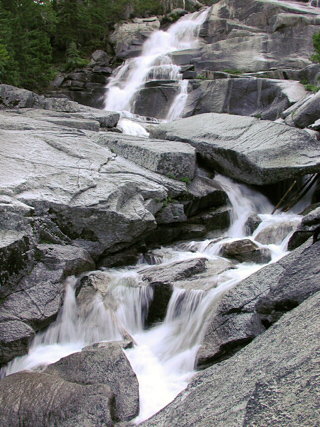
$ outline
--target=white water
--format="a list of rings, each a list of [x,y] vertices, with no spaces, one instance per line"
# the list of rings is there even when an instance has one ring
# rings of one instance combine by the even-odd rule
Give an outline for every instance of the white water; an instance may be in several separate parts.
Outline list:
[[[179,50],[191,49],[199,46],[199,33],[201,26],[205,20],[209,9],[191,14],[186,15],[174,24],[166,31],[159,30],[154,32],[151,36],[144,44],[141,56],[136,58],[127,60],[118,70],[107,86],[107,95],[105,103],[105,109],[113,111],[127,112],[132,113],[134,109],[134,104],[136,95],[146,82],[154,80],[174,80],[179,82],[180,88],[180,92],[174,100],[171,106],[168,114],[166,120],[173,120],[181,115],[186,101],[188,82],[183,80],[181,75],[179,66],[173,64],[169,54]],[[120,126],[125,133],[130,133],[132,128],[126,123]],[[132,132],[136,132],[135,128]]]
[[[134,348],[125,351],[138,377],[140,388],[140,413],[135,422],[139,423],[152,415],[172,400],[187,384],[194,372],[195,359],[208,317],[214,305],[224,292],[234,286],[240,281],[263,266],[247,263],[238,264],[235,269],[225,271],[216,279],[216,287],[208,291],[175,289],[170,301],[164,322],[147,330],[143,329],[144,321],[153,292],[150,287],[141,286],[138,270],[147,268],[146,264],[139,263],[135,268],[120,270],[104,270],[105,285],[92,299],[79,305],[76,300],[74,290],[76,279],[71,277],[66,284],[65,302],[56,322],[50,326],[46,332],[37,335],[27,355],[14,359],[1,373],[6,375],[25,369],[32,369],[54,362],[67,355],[81,350],[84,346],[95,342],[121,339],[118,322],[132,335],[137,344]],[[263,221],[259,228],[285,220],[296,220],[300,217],[294,214],[270,215],[272,207],[265,197],[243,185],[236,184],[226,177],[218,176],[215,179],[228,194],[233,207],[232,224],[222,242],[245,236],[244,223],[250,213],[255,212],[259,214]],[[205,257],[210,261],[218,259],[221,241],[208,240],[201,242],[190,242],[187,249],[183,251],[168,247],[155,251],[154,258],[156,262],[165,264],[177,260]],[[286,253],[286,243],[268,245],[272,253],[272,263]],[[117,322],[112,318],[111,314],[115,315]]]

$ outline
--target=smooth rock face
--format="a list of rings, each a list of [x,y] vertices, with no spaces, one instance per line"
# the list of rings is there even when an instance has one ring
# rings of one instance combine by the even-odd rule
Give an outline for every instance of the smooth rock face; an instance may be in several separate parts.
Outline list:
[[[168,81],[152,81],[145,84],[143,88],[139,90],[138,94],[135,97],[135,104],[132,112],[139,115],[154,117],[158,119],[166,119],[173,101],[176,96],[180,91],[180,86],[176,82]]]
[[[145,284],[152,287],[153,291],[153,298],[150,304],[148,314],[146,321],[146,326],[149,326],[164,320],[169,301],[172,295],[174,286],[181,281],[188,280],[193,276],[206,271],[206,258],[198,258],[200,259],[195,259],[170,263],[165,266],[156,266],[138,271]]]
[[[0,381],[0,419],[1,425],[16,426],[20,425],[31,426],[95,426],[101,425],[112,426],[118,421],[125,421],[133,418],[137,415],[139,408],[139,388],[137,379],[119,343],[104,343],[87,347],[81,352],[70,355],[51,365],[42,372],[22,372],[8,376]]]
[[[277,262],[266,266],[249,277],[224,294],[220,302],[213,308],[203,340],[198,355],[198,365],[203,366],[228,358],[258,335],[262,333],[274,323],[283,315],[320,290],[320,272],[317,260],[320,249],[319,242],[312,245],[310,241]]]
[[[196,70],[206,70],[222,71],[226,69],[246,71],[254,71],[274,69],[303,68],[311,63],[309,57],[313,54],[312,35],[318,31],[320,23],[317,10],[297,10],[297,6],[286,2],[271,2],[264,0],[249,0],[244,3],[240,0],[222,0],[212,7],[206,26],[205,40],[209,43],[203,47],[200,57],[195,63]]]
[[[1,399],[0,420],[1,424],[14,427],[22,424],[27,427],[54,426],[64,426],[73,427],[77,426],[98,425],[102,422],[107,426],[114,426],[111,413],[114,397],[109,387],[101,384],[84,385],[68,382],[57,376],[33,372],[22,372],[6,377],[0,381],[0,393]],[[50,411],[48,414],[48,405],[50,405]]]
[[[224,113],[248,116],[255,116],[263,119],[274,120],[280,117],[281,112],[286,110],[292,102],[288,95],[290,90],[296,94],[294,101],[298,101],[307,94],[304,88],[299,82],[291,82],[287,83],[287,87],[282,87],[281,81],[258,78],[253,77],[249,78],[243,78],[233,78],[200,82],[200,87],[190,93],[183,113],[183,117],[188,117],[193,115],[213,112],[216,113]]]
[[[235,178],[246,183],[260,185],[276,183],[282,180],[320,171],[320,145],[305,132],[281,124],[264,121],[249,117],[242,117],[223,114],[208,113],[194,117],[190,117],[161,125],[151,131],[151,136],[155,138],[186,142],[193,145],[198,153],[218,171],[230,177]]]
[[[286,315],[275,325],[230,359],[214,366],[195,376],[187,388],[169,405],[149,420],[140,425],[145,426],[183,425],[205,427],[212,424],[213,419],[216,426],[252,426],[257,425],[308,426],[319,419],[318,407],[319,385],[319,373],[317,355],[319,351],[319,342],[317,338],[319,333],[320,297],[319,292]]]
[[[319,119],[320,113],[320,93],[318,93],[308,99],[305,103],[294,112],[291,117],[296,127],[303,128],[307,127],[315,122]]]
[[[173,143],[166,141],[152,140],[144,138],[133,137],[122,135],[113,135],[108,134],[100,136],[99,144],[106,146],[112,151],[125,158],[148,169],[158,173],[179,179],[185,178],[190,180],[194,179],[196,162],[195,149],[189,145],[181,143]]]

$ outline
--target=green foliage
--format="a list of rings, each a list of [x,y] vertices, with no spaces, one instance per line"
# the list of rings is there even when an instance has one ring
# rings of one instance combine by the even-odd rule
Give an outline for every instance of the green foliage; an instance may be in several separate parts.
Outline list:
[[[80,53],[74,41],[72,41],[69,46],[66,53],[67,57],[67,62],[64,68],[64,71],[68,72],[73,70],[76,68],[80,68],[85,67],[88,63],[88,61],[80,57]]]
[[[166,207],[167,207],[169,203],[173,203],[174,201],[171,197],[167,197],[163,202],[163,206]]]
[[[0,25],[1,67],[0,76],[1,82],[24,87],[28,89],[40,89],[46,86],[53,76],[51,68],[52,54],[52,50],[49,31],[54,28],[54,20],[50,21],[48,20],[53,19],[52,6],[49,0],[38,1],[30,0],[10,1],[0,0]]]
[[[309,84],[308,84],[304,85],[304,86],[307,91],[311,91],[313,93],[317,93],[320,89],[320,87],[319,87],[315,85]]]
[[[86,66],[93,49],[106,49],[108,35],[114,24],[126,18],[131,11],[133,16],[145,16],[163,13],[161,0],[0,0],[0,82],[38,91],[44,90],[53,77],[53,64],[57,68],[64,64],[64,70],[68,71]]]
[[[189,177],[185,177],[181,178],[181,181],[186,183],[187,188],[188,188],[191,181]]]
[[[310,59],[314,62],[320,62],[320,31],[319,29],[318,33],[314,34],[313,37],[313,46],[315,50],[316,53],[312,55]]]
[[[141,14],[142,16],[149,15],[149,16],[154,15],[159,15],[164,13],[163,5],[162,5],[161,1],[157,0],[132,0],[132,6],[133,4],[135,14]]]
[[[242,74],[243,72],[239,70],[227,69],[225,69],[223,70],[222,71],[229,74]]]

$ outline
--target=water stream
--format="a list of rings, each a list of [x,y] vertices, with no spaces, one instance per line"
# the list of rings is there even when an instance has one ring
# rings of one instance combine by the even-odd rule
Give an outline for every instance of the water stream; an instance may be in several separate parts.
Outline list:
[[[124,133],[142,136],[147,136],[143,130],[138,130],[141,126],[133,116],[135,101],[137,95],[140,89],[144,88],[145,83],[152,81],[177,81],[179,85],[179,90],[177,95],[173,101],[168,113],[166,119],[170,121],[181,116],[187,97],[188,81],[182,79],[182,75],[180,72],[180,66],[173,64],[170,57],[170,53],[183,50],[192,49],[198,47],[200,42],[199,37],[200,29],[208,14],[209,8],[202,10],[202,11],[186,15],[180,19],[166,31],[160,30],[154,32],[148,40],[144,43],[142,53],[139,57],[126,60],[124,64],[118,68],[107,86],[107,93],[105,103],[105,109],[112,111],[120,111],[122,116],[118,125]]]
[[[71,277],[66,282],[66,291],[64,304],[56,321],[44,332],[37,334],[27,355],[15,359],[2,369],[0,376],[53,363],[63,357],[81,350],[84,346],[101,341],[121,340],[122,336],[118,327],[119,323],[131,334],[137,345],[124,351],[138,377],[140,388],[140,414],[134,422],[138,423],[148,418],[167,404],[187,385],[194,372],[196,356],[205,330],[205,326],[212,307],[223,293],[260,268],[261,264],[241,263],[215,277],[215,284],[208,290],[186,290],[175,287],[168,306],[166,316],[163,322],[148,329],[143,328],[153,292],[152,288],[142,283],[139,271],[150,267],[143,258],[136,266],[124,269],[112,269],[101,271],[105,278],[106,291],[97,292],[89,302],[82,304],[75,297],[75,287],[79,278]],[[148,80],[179,80],[181,89],[170,109],[166,120],[173,120],[181,115],[187,95],[187,81],[182,80],[180,68],[173,64],[168,54],[179,50],[195,48],[199,42],[199,30],[207,15],[209,9],[185,16],[166,31],[156,31],[144,45],[142,56],[126,61],[109,83],[105,109],[123,113],[119,125],[124,133],[142,136],[149,135],[138,122],[144,120],[132,114],[136,94]],[[283,222],[298,223],[301,217],[294,213],[271,215],[273,207],[265,197],[244,185],[238,184],[225,177],[217,175],[214,179],[227,193],[232,206],[231,226],[221,238],[190,242],[183,249],[173,246],[154,250],[152,258],[155,264],[164,265],[177,261],[203,257],[207,259],[209,264],[221,259],[220,254],[221,243],[247,236],[245,224],[249,215],[256,212],[263,221],[250,239],[254,240],[258,233],[266,227]],[[271,252],[273,262],[285,255],[288,236],[267,246]]]
[[[139,270],[152,267],[142,259],[136,266],[125,269],[112,269],[100,271],[105,279],[106,291],[97,292],[85,305],[76,300],[74,288],[78,279],[73,277],[67,280],[64,304],[56,321],[43,333],[37,334],[30,348],[28,355],[17,358],[2,369],[2,376],[26,369],[32,369],[54,362],[67,355],[81,350],[86,345],[100,341],[121,340],[121,334],[111,315],[113,312],[119,323],[132,335],[137,345],[125,351],[132,366],[138,377],[140,388],[140,414],[134,422],[138,423],[146,419],[166,405],[185,387],[194,373],[196,355],[203,335],[206,322],[213,305],[226,290],[234,286],[240,281],[263,266],[251,263],[238,263],[235,268],[224,272],[216,277],[214,286],[208,291],[198,290],[187,290],[175,288],[170,300],[164,322],[145,330],[144,323],[153,294],[152,288],[142,284]],[[219,252],[222,242],[244,237],[246,233],[244,224],[250,213],[255,212],[263,219],[255,235],[269,224],[287,221],[298,222],[300,217],[295,214],[270,215],[272,206],[265,197],[244,185],[238,184],[227,178],[219,175],[214,178],[228,194],[233,210],[231,225],[221,240],[213,239],[186,243],[183,250],[176,246],[160,248],[154,251],[153,263],[165,265],[177,261],[205,257],[209,263],[221,259]],[[272,253],[272,263],[286,253],[286,242],[267,245]]]

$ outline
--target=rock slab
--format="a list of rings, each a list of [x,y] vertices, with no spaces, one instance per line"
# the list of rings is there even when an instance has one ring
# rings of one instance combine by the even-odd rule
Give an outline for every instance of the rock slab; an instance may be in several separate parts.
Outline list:
[[[170,123],[160,125],[151,131],[151,136],[155,138],[186,142],[194,146],[199,154],[214,168],[219,172],[223,174],[249,184],[262,185],[276,183],[283,180],[310,173],[320,172],[320,145],[303,130],[294,129],[285,125],[249,117],[243,117],[224,114],[207,113],[174,121]]]

